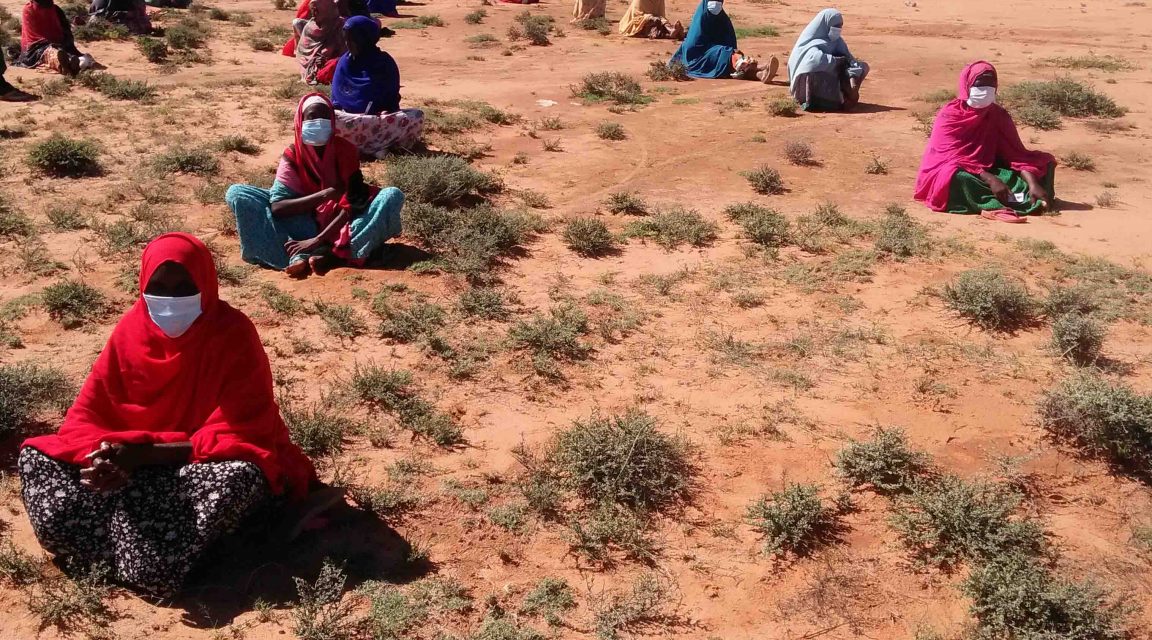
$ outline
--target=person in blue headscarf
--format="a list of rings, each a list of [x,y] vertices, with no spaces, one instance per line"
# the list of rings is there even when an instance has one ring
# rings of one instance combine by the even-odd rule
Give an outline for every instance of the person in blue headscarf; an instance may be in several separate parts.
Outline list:
[[[377,45],[382,29],[376,19],[363,16],[354,16],[345,21],[342,29],[348,50],[337,63],[331,87],[331,97],[336,110],[337,135],[357,145],[362,154],[383,158],[392,148],[409,149],[421,139],[424,116],[422,111],[415,109],[400,109],[400,76],[397,63],[388,53],[379,49]]]
[[[850,110],[858,104],[861,84],[868,74],[869,66],[853,56],[841,35],[844,20],[840,11],[829,8],[818,13],[800,35],[789,57],[788,66],[791,96],[807,111],[833,111]]]
[[[688,75],[698,78],[714,79],[718,78],[753,79],[768,83],[775,77],[779,66],[778,60],[773,56],[767,69],[760,69],[757,61],[738,50],[736,34],[731,20],[724,10],[723,0],[702,0],[695,13],[685,39],[669,61],[669,65],[680,63],[686,68]]]

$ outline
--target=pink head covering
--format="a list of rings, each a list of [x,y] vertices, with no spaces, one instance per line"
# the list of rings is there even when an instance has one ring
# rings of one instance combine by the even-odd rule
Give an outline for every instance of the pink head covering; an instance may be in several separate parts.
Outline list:
[[[972,108],[967,103],[970,89],[978,76],[989,71],[996,73],[994,66],[984,61],[977,61],[965,67],[960,75],[956,99],[944,105],[937,114],[916,183],[915,198],[936,211],[946,210],[951,181],[956,172],[962,170],[976,175],[995,166],[1007,167],[1016,171],[1027,171],[1038,176],[1044,176],[1056,160],[1051,154],[1027,149],[1022,142],[1015,125],[1007,111],[997,104],[981,109]]]

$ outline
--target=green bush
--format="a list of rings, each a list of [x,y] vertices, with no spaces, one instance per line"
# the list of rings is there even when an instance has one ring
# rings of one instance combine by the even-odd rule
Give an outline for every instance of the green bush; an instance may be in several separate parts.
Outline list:
[[[355,423],[346,417],[344,413],[324,404],[315,404],[308,406],[301,406],[282,400],[280,404],[283,417],[293,441],[310,457],[322,457],[340,453],[344,447],[345,436],[356,427]]]
[[[851,442],[838,453],[835,465],[840,474],[855,487],[870,485],[878,492],[888,494],[908,492],[917,477],[923,474],[927,466],[927,456],[910,448],[905,432],[901,429],[877,427],[870,440]]]
[[[1043,530],[1036,522],[1015,516],[1023,499],[1017,489],[1007,484],[982,481],[968,482],[951,474],[914,483],[911,493],[898,501],[892,524],[918,561],[928,564],[949,567],[962,560],[984,561],[1009,554],[1037,555],[1044,547]]]
[[[1012,109],[1012,114],[1015,120],[1021,124],[1032,127],[1038,130],[1047,131],[1060,129],[1062,124],[1060,113],[1049,107],[1039,103],[1026,103]]]
[[[762,166],[752,171],[742,173],[756,192],[765,195],[777,195],[785,193],[786,189],[781,175],[776,169],[766,166]]]
[[[458,306],[460,313],[466,316],[494,320],[507,320],[511,314],[511,310],[508,305],[509,299],[498,289],[490,287],[471,287],[460,295]]]
[[[0,438],[5,438],[21,432],[22,428],[35,418],[39,412],[52,408],[63,409],[72,398],[73,389],[64,373],[56,368],[30,363],[0,364]]]
[[[311,583],[300,578],[294,578],[298,597],[298,601],[292,613],[295,634],[299,640],[351,640],[353,633],[359,625],[355,619],[351,601],[342,601],[347,579],[343,570],[326,559],[320,570],[316,581]]]
[[[28,595],[28,610],[39,619],[42,628],[54,627],[68,635],[95,629],[106,629],[116,616],[105,600],[111,595],[111,588],[107,581],[107,571],[103,569],[94,569],[73,579],[62,575],[34,584]]]
[[[9,197],[0,192],[0,236],[9,237],[26,236],[32,233],[34,226],[30,218],[23,212],[17,209]]]
[[[1123,467],[1145,474],[1152,460],[1152,396],[1141,395],[1122,383],[1113,383],[1101,376],[1089,373],[1080,373],[1064,380],[1055,388],[1046,392],[1038,403],[1038,415],[1041,426],[1058,440],[1071,444],[1087,455],[1100,457]]]
[[[816,164],[813,148],[808,143],[794,140],[786,142],[783,152],[784,157],[792,164],[798,166],[810,166]]]
[[[72,27],[73,36],[76,41],[85,42],[112,40],[126,40],[132,36],[128,28],[122,25],[99,19]]]
[[[648,205],[637,193],[621,191],[612,193],[608,197],[604,203],[607,209],[613,214],[644,215],[648,214]]]
[[[778,248],[786,245],[789,241],[791,225],[788,219],[776,210],[750,203],[745,203],[727,206],[723,212],[727,218],[740,225],[746,238],[760,245],[771,248]]]
[[[798,106],[795,100],[790,96],[779,96],[770,100],[766,104],[766,108],[770,115],[777,117],[790,117],[795,116]]]
[[[550,446],[548,457],[558,475],[562,487],[575,493],[592,504],[615,504],[641,510],[660,510],[682,503],[689,495],[694,471],[691,460],[692,450],[687,441],[658,431],[656,419],[635,408],[623,414],[600,416],[575,421],[573,426],[557,434]]]
[[[590,561],[606,567],[614,564],[614,554],[620,554],[626,559],[650,564],[654,562],[659,552],[658,545],[648,532],[651,523],[648,516],[619,505],[603,504],[595,507],[586,516],[570,518],[567,523],[570,531],[567,537],[571,552]]]
[[[648,70],[646,74],[648,78],[654,81],[674,81],[678,82],[689,81],[692,79],[683,63],[677,59],[669,62],[655,61],[651,62]]]
[[[465,15],[464,20],[467,24],[473,24],[471,25],[481,24],[488,14],[485,9],[479,9]]]
[[[1001,91],[1001,99],[1004,105],[1014,112],[1017,107],[1031,104],[1048,109],[1060,115],[1068,117],[1094,117],[1117,118],[1126,114],[1127,110],[1119,106],[1110,98],[1071,78],[1063,78],[1049,81],[1025,81],[1009,86]]]
[[[31,169],[56,177],[78,177],[99,175],[102,169],[99,159],[100,153],[96,145],[92,142],[67,138],[59,133],[55,133],[47,139],[32,145],[28,153],[27,160]]]
[[[373,310],[381,319],[380,336],[402,343],[412,342],[422,337],[432,335],[446,324],[446,314],[444,309],[438,305],[421,300],[417,300],[407,305],[398,306],[389,304],[383,299],[379,299],[373,306]]]
[[[536,372],[547,377],[556,378],[561,377],[555,366],[555,360],[568,361],[586,359],[592,348],[579,339],[589,331],[588,319],[583,311],[572,305],[563,305],[552,308],[547,316],[538,312],[532,318],[518,322],[509,329],[508,336],[511,347],[531,352],[533,357],[533,366]]]
[[[597,640],[619,640],[621,631],[627,631],[662,619],[664,610],[670,603],[670,588],[657,573],[644,573],[637,577],[628,591],[609,593],[594,605],[594,626]]]
[[[479,171],[460,158],[447,155],[435,156],[402,156],[390,160],[387,173],[388,181],[403,192],[407,198],[438,206],[451,206],[459,204],[466,197],[499,191],[502,186],[499,180],[490,174]]]
[[[120,100],[149,102],[156,96],[156,89],[144,81],[128,80],[123,80],[104,72],[94,72],[77,75],[76,82],[87,88],[97,91],[110,98]]]
[[[166,27],[164,31],[165,41],[170,48],[178,50],[188,50],[200,48],[204,46],[209,36],[209,29],[203,22],[191,17],[185,17],[177,23]]]
[[[596,128],[596,132],[598,137],[605,140],[617,141],[626,139],[627,135],[623,126],[617,122],[605,121],[598,124]]]
[[[174,147],[153,157],[150,165],[158,172],[165,174],[180,173],[202,175],[215,175],[219,170],[219,162],[210,150],[203,148]]]
[[[1075,583],[1054,576],[1032,559],[1016,555],[1007,555],[975,567],[962,586],[964,593],[972,599],[971,611],[977,622],[976,638],[991,640],[1007,639],[1122,640],[1132,637],[1123,626],[1133,608],[1121,599],[1113,599],[1103,590],[1090,583]]]
[[[490,280],[488,273],[502,258],[529,240],[533,234],[542,230],[539,217],[523,213],[501,211],[486,205],[453,211],[442,207],[418,202],[405,205],[403,216],[405,233],[418,240],[438,256],[428,265],[448,271],[465,274],[473,282]]]
[[[527,39],[530,44],[537,46],[546,46],[550,44],[549,34],[552,30],[553,18],[547,15],[535,15],[526,10],[515,18],[517,23],[509,27],[508,35],[511,40]]]
[[[783,490],[762,496],[748,508],[747,517],[750,524],[765,540],[765,551],[770,554],[790,553],[802,556],[810,553],[813,549],[834,539],[840,526],[836,510],[823,505],[819,495],[819,487],[811,484],[795,484],[789,483]]]
[[[1052,339],[1051,344],[1054,351],[1067,360],[1075,364],[1083,366],[1093,364],[1099,359],[1107,333],[1106,327],[1098,318],[1092,315],[1076,313],[1069,313],[1057,317],[1052,324]]]
[[[1037,305],[1022,282],[1008,277],[996,269],[982,268],[963,272],[943,289],[943,300],[948,307],[977,326],[990,331],[1013,331],[1034,321]]]
[[[169,51],[167,44],[159,39],[147,36],[139,36],[136,40],[136,44],[137,48],[147,61],[157,64],[161,64],[167,62]]]
[[[576,604],[573,592],[569,584],[562,578],[545,577],[538,582],[525,596],[519,610],[521,614],[532,616],[542,616],[549,625],[554,627],[562,624],[562,615],[569,610],[575,608]]]
[[[668,250],[674,249],[685,243],[698,247],[709,245],[717,236],[717,225],[703,218],[697,211],[680,208],[674,208],[666,211],[662,211],[641,220],[636,221],[628,226],[627,236],[649,239]]]
[[[884,215],[876,225],[874,245],[877,251],[901,259],[924,255],[930,250],[931,244],[925,227],[907,214],[906,210],[898,205],[889,205]]]
[[[1090,156],[1079,152],[1073,151],[1064,156],[1061,160],[1062,165],[1071,169],[1078,171],[1094,172],[1097,168],[1094,159]]]
[[[354,396],[370,406],[396,415],[402,426],[417,436],[425,437],[440,446],[452,446],[463,441],[462,430],[452,417],[439,411],[432,403],[420,396],[414,386],[412,374],[405,370],[387,370],[375,365],[369,364],[355,368],[349,387]]]
[[[106,315],[108,308],[107,298],[97,289],[85,283],[77,281],[62,281],[46,287],[42,293],[42,303],[51,318],[57,321],[66,329],[75,329],[100,319]]]
[[[602,256],[611,253],[618,243],[603,221],[596,218],[586,217],[571,219],[565,226],[563,233],[563,238],[569,249],[581,255],[592,257]]]
[[[645,95],[639,83],[633,77],[617,72],[596,72],[584,76],[579,85],[572,87],[572,95],[592,102],[609,101],[619,105],[638,105],[650,102],[651,98]]]

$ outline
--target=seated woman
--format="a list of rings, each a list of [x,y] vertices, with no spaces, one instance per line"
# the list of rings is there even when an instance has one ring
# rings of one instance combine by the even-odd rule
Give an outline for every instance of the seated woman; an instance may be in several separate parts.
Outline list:
[[[250,263],[283,270],[292,277],[305,277],[311,272],[322,275],[333,266],[343,262],[359,267],[389,239],[401,233],[401,211],[405,196],[393,186],[381,190],[365,185],[360,170],[358,151],[352,143],[334,135],[335,117],[331,102],[321,94],[310,94],[300,101],[295,122],[295,143],[284,151],[271,191],[245,185],[232,185],[224,198],[236,217],[243,259]]]
[[[147,6],[144,0],[93,0],[89,8],[90,20],[102,20],[123,25],[133,34],[150,34],[153,28],[147,13]]]
[[[1009,113],[996,103],[998,80],[996,69],[989,63],[980,61],[968,65],[961,74],[956,99],[944,105],[937,114],[916,182],[915,198],[936,211],[955,213],[979,213],[985,218],[1017,223],[1027,221],[1021,216],[1033,213],[1054,202],[1054,174],[1057,160],[1051,154],[1027,149],[1022,142],[1016,127]]]
[[[76,47],[70,23],[62,9],[54,4],[52,0],[30,0],[23,9],[21,25],[21,52],[14,62],[15,66],[27,68],[43,67],[66,75],[73,76],[83,69],[95,64],[91,57],[82,53]]]
[[[622,35],[629,37],[642,37],[652,39],[684,39],[684,28],[679,21],[674,24],[670,23],[665,17],[665,0],[633,0],[619,22],[619,30]]]
[[[850,110],[858,104],[860,88],[870,69],[867,64],[853,57],[841,35],[844,20],[842,15],[837,9],[824,9],[808,24],[799,37],[790,55],[788,62],[791,96],[807,111],[835,111]]]
[[[391,148],[409,149],[421,139],[424,115],[419,109],[400,109],[400,77],[397,64],[391,56],[377,47],[380,34],[380,23],[374,18],[356,16],[345,22],[343,30],[348,51],[340,60],[336,68],[332,85],[332,101],[336,109],[336,134],[355,144],[362,153],[379,158],[385,156]]]
[[[728,77],[735,79],[759,80],[767,84],[776,76],[779,66],[778,58],[771,57],[768,69],[760,69],[758,62],[737,49],[737,38],[731,20],[724,11],[722,0],[702,0],[695,13],[686,37],[672,57],[669,64],[680,62],[691,77],[712,79]]]
[[[6,66],[2,52],[0,52],[0,102],[18,103],[35,101],[40,99],[36,96],[25,92],[18,89],[7,81],[4,77],[6,70]]]
[[[295,48],[296,59],[301,66],[301,79],[310,85],[321,84],[331,84],[337,62],[346,51],[342,29],[346,14],[342,13],[340,3],[335,0],[311,0],[311,19],[300,28],[298,41]]]
[[[162,598],[175,593],[206,550],[274,496],[283,495],[302,503],[317,481],[312,463],[290,439],[275,400],[269,362],[253,323],[241,312],[218,299],[218,283],[212,255],[204,244],[189,234],[169,233],[152,240],[142,257],[139,299],[117,324],[58,432],[24,441],[18,460],[23,499],[35,534],[44,548],[59,557],[70,570],[85,572],[102,563],[109,568],[113,580]]]
[[[577,23],[586,20],[592,20],[605,17],[605,10],[606,0],[575,0],[572,23]]]

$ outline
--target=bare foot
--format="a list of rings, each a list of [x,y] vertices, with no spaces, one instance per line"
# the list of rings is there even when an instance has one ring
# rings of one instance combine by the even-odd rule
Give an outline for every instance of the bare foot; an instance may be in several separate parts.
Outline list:
[[[292,278],[302,279],[308,276],[311,270],[310,265],[308,260],[300,260],[290,263],[284,271],[285,274]]]

